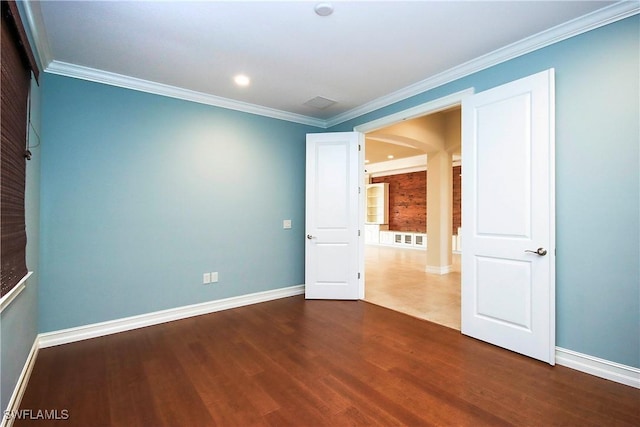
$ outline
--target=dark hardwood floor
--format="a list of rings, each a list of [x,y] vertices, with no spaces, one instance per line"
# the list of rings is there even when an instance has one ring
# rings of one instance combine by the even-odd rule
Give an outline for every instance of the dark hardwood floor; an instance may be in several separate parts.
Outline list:
[[[327,426],[359,425],[458,426],[507,425],[640,426],[640,390],[559,366],[553,367],[461,335],[457,331],[364,302],[306,301],[301,297],[292,297],[41,350],[20,408],[24,409],[68,411],[69,419],[60,421],[16,420],[14,425],[113,426]]]

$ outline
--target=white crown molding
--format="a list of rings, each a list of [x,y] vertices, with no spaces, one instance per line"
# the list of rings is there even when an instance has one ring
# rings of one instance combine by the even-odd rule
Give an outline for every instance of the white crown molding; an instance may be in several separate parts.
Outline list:
[[[607,7],[549,29],[506,46],[421,81],[357,107],[327,120],[327,127],[331,127],[427,91],[488,68],[553,44],[631,16],[640,13],[639,1],[635,1],[622,1]]]
[[[631,16],[640,13],[640,4],[635,1],[622,1],[519,41],[438,74],[397,91],[325,120],[283,111],[162,84],[62,62],[54,61],[37,2],[24,1],[28,25],[35,42],[36,52],[45,72],[67,76],[195,102],[317,127],[325,129],[427,91],[471,74],[569,38]]]
[[[49,73],[91,81],[115,86],[199,103],[243,112],[293,122],[323,128],[327,125],[323,120],[248,103],[190,90],[115,73],[91,68],[54,60],[48,66],[45,71]]]
[[[23,1],[22,4],[26,15],[25,18],[34,43],[35,52],[34,53],[38,61],[41,70],[45,70],[53,60],[53,55],[51,50],[43,21],[39,2]]]
[[[302,294],[306,291],[304,285],[299,285],[223,299],[185,306],[118,319],[61,330],[39,334],[39,347],[44,348],[112,334],[186,318],[244,306]]]

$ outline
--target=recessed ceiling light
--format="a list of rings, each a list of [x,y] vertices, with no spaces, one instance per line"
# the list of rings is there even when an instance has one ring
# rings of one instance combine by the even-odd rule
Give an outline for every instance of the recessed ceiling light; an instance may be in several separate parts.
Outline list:
[[[387,157],[388,159],[392,159],[395,157],[392,155],[388,155]]]
[[[314,9],[316,14],[323,17],[328,16],[332,14],[334,9],[331,3],[327,3],[323,2],[324,3],[318,3],[315,7]]]
[[[250,79],[248,76],[241,74],[234,76],[234,81],[238,86],[242,86],[244,87],[249,85],[250,83]]]

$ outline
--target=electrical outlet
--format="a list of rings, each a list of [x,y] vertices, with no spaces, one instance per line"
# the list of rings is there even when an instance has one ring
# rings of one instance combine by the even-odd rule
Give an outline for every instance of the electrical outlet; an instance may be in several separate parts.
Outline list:
[[[211,283],[211,273],[204,273],[203,276],[203,284],[207,284]]]
[[[283,229],[291,229],[292,227],[292,220],[283,220]]]
[[[218,282],[218,272],[211,272],[210,275],[211,283],[215,283]]]

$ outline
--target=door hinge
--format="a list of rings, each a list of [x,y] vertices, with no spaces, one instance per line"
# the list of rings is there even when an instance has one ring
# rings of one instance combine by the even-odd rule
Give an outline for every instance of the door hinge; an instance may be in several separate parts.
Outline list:
[[[361,146],[359,143],[358,147],[358,151],[361,151]]]
[[[358,236],[361,236],[361,232],[362,231],[358,230]]]
[[[361,275],[359,271],[358,274],[358,279],[360,279]]]

